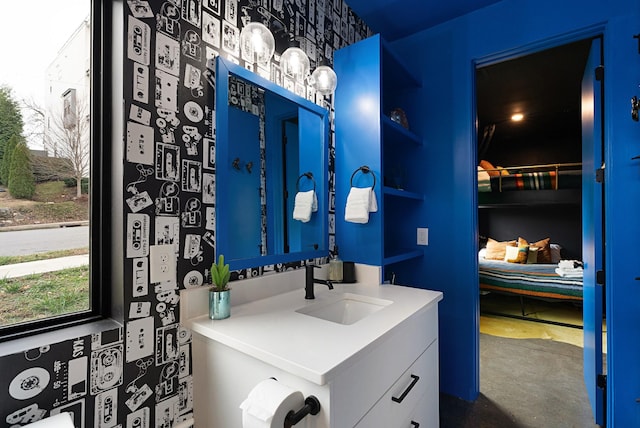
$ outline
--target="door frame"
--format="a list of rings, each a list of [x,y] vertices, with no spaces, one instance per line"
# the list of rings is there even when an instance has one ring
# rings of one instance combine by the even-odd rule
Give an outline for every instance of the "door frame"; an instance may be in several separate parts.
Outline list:
[[[476,166],[479,162],[478,155],[478,144],[479,132],[477,124],[477,98],[476,75],[478,69],[486,66],[503,62],[582,40],[599,38],[601,40],[600,47],[601,58],[604,66],[605,31],[604,27],[595,27],[523,45],[504,51],[487,55],[472,60],[472,101],[473,105],[472,118],[474,122],[472,126],[473,136],[471,140],[472,150]],[[473,257],[476,261],[476,273],[475,288],[472,288],[473,297],[477,315],[475,334],[475,355],[477,355],[475,367],[476,377],[478,381],[478,392],[480,388],[479,374],[480,370],[479,335],[479,293],[477,293],[477,286],[479,279],[477,262],[478,246],[478,240],[476,239]],[[474,194],[473,204],[475,229],[475,236],[479,236],[478,197],[477,190]],[[603,113],[600,126],[602,130],[606,129],[604,114],[604,105],[600,105]],[[606,162],[606,141],[602,141],[603,162]],[[605,393],[603,405],[604,416],[608,407],[608,398]],[[603,197],[602,204],[602,217],[606,218],[606,205]],[[473,174],[474,189],[478,188],[477,174]],[[601,97],[601,103],[604,103],[604,81]],[[602,258],[606,259],[605,247],[604,244]],[[603,222],[602,229],[604,238],[605,227]],[[607,309],[603,305],[603,312]],[[595,409],[592,410],[595,417]],[[605,293],[603,299],[607,298]]]

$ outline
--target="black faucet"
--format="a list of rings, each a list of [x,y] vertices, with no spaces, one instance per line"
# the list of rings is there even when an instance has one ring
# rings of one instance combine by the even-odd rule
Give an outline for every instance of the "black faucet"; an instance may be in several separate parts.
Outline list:
[[[333,283],[329,280],[318,279],[314,278],[314,268],[318,268],[320,267],[315,265],[311,264],[305,266],[305,299],[315,299],[314,290],[314,283],[325,284],[331,291],[333,288]]]

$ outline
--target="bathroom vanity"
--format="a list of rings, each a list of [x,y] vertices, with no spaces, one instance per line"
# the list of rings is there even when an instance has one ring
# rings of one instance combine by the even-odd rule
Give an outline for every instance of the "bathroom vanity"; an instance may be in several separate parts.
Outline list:
[[[307,396],[314,395],[320,401],[321,409],[317,415],[305,417],[297,426],[312,428],[351,427],[371,428],[406,427],[437,427],[439,423],[438,402],[438,302],[443,298],[440,292],[390,285],[380,285],[380,267],[357,265],[359,282],[354,284],[335,284],[332,291],[322,284],[315,285],[315,300],[304,300],[304,269],[233,283],[231,317],[224,320],[209,320],[201,289],[184,290],[182,297],[182,324],[192,331],[192,359],[194,378],[194,412],[197,427],[242,428],[242,403],[257,383],[272,377]]]

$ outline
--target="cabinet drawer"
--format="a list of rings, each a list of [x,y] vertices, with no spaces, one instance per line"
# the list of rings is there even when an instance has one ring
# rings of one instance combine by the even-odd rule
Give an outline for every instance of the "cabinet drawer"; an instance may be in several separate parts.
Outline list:
[[[418,403],[411,414],[398,425],[399,428],[439,428],[439,403],[438,396],[433,397],[429,392],[426,392]]]
[[[411,421],[419,423],[421,427],[437,427],[438,413],[438,343],[436,339],[425,351],[400,377],[378,402],[356,426],[358,428],[387,427],[412,428]],[[436,425],[432,425],[431,420],[436,420]],[[435,412],[435,419],[432,417]],[[426,421],[421,422],[416,419]]]
[[[420,357],[400,378],[383,398],[383,400],[387,400],[389,404],[389,426],[405,427],[404,422],[408,428],[410,425],[405,423],[414,409],[429,390],[434,388],[438,389],[438,365],[437,352],[438,346],[437,341],[432,344],[427,349]]]
[[[394,334],[387,337],[352,366],[335,378],[331,385],[331,412],[336,418],[332,421],[342,421],[345,426],[352,427],[384,396],[403,374],[425,351],[437,339],[438,328],[437,307],[434,306],[416,314],[405,321],[394,330]],[[362,379],[366,379],[364,385]]]

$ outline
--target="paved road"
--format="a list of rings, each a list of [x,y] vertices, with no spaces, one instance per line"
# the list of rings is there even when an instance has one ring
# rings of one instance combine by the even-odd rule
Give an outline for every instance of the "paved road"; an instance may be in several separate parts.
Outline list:
[[[73,227],[66,227],[28,230],[4,231],[0,231],[0,256],[23,255],[39,253],[57,250],[71,249],[88,247],[89,243],[89,230],[88,226],[77,226]]]

